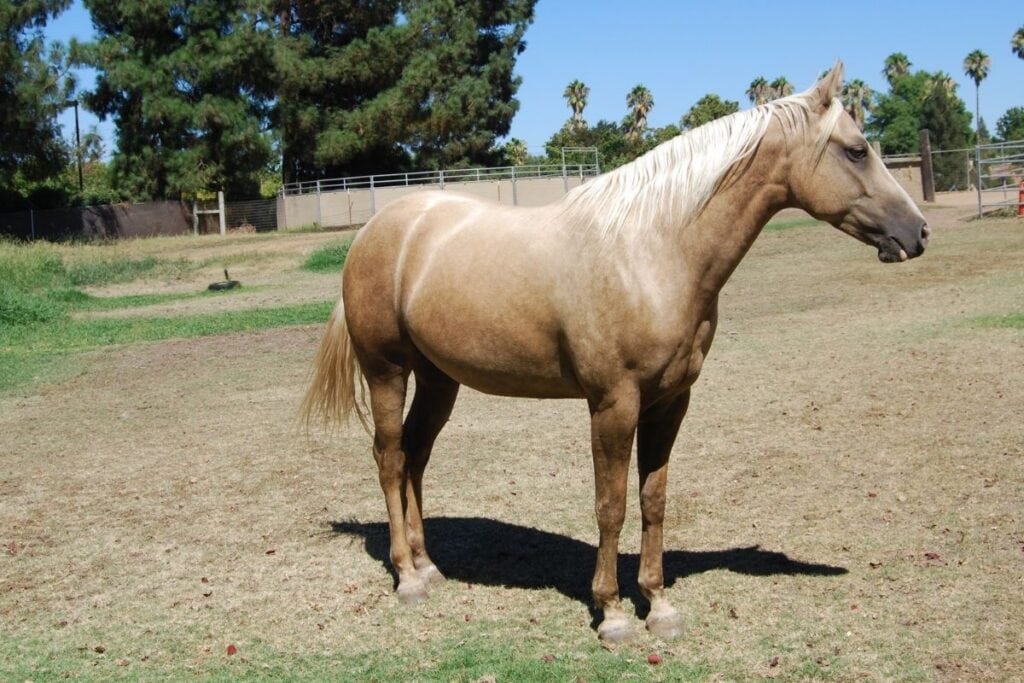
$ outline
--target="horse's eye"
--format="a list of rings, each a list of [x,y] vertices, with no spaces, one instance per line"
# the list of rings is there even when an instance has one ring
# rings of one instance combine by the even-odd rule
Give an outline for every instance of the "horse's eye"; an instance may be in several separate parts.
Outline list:
[[[850,160],[854,162],[859,162],[864,160],[867,156],[867,148],[863,146],[847,147],[845,153]]]

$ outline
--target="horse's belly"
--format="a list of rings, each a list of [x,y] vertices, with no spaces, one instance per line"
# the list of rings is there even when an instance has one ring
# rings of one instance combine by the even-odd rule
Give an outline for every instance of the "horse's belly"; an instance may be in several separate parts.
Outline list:
[[[582,396],[580,386],[560,350],[556,334],[549,334],[539,322],[508,316],[479,316],[451,305],[415,307],[406,318],[407,331],[416,346],[438,369],[458,382],[482,392],[510,396],[523,396],[541,398],[568,398]]]

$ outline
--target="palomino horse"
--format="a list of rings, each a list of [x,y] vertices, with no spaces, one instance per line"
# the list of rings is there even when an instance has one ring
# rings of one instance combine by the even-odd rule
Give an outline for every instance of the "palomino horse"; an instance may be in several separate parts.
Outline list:
[[[430,583],[443,578],[425,550],[421,482],[435,439],[450,416],[461,383],[492,395],[586,399],[590,409],[599,545],[592,587],[596,607],[604,613],[597,635],[615,643],[634,633],[619,597],[616,564],[632,444],[636,437],[642,523],[639,587],[651,604],[646,626],[656,636],[671,638],[682,633],[682,618],[665,597],[662,562],[666,477],[670,452],[715,331],[718,293],[771,216],[784,207],[797,207],[876,248],[882,262],[899,262],[922,254],[929,232],[922,214],[885,168],[836,97],[843,79],[839,64],[808,91],[720,119],[666,142],[637,160],[574,189],[558,202],[537,208],[510,208],[444,192],[421,192],[393,202],[367,223],[351,246],[343,276],[343,297],[333,313],[318,353],[314,379],[302,408],[306,419],[342,420],[354,411],[366,422],[355,395],[360,370],[368,387],[374,428],[373,449],[389,517],[391,560],[398,576],[397,596],[405,603],[425,599]],[[409,373],[415,376],[415,395],[403,425]]]

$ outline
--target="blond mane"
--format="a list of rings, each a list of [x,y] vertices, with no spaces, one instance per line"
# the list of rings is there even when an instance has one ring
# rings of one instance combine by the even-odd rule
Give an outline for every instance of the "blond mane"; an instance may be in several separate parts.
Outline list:
[[[604,245],[621,240],[634,243],[651,231],[666,229],[682,229],[695,220],[736,164],[752,154],[762,139],[773,116],[777,116],[785,131],[804,137],[808,134],[812,108],[809,93],[800,93],[710,122],[667,141],[634,161],[584,184],[570,192],[562,201],[562,215],[570,218],[570,222]],[[819,162],[843,110],[839,99],[833,99],[814,144],[815,165]]]

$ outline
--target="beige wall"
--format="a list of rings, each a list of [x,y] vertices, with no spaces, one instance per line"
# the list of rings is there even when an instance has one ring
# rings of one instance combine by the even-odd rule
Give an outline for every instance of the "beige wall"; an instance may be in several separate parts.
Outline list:
[[[921,162],[919,158],[909,160],[894,162],[887,162],[886,166],[897,181],[907,192],[915,202],[920,202],[924,201],[921,169]]]
[[[368,188],[353,190],[326,192],[319,194],[289,195],[278,199],[278,229],[294,228],[315,223],[327,227],[341,227],[364,224],[372,216],[374,207],[379,210],[392,201],[411,193],[439,189],[439,185],[418,185],[410,186],[377,188],[372,191]],[[517,179],[515,186],[515,202],[513,202],[513,184],[510,180],[457,183],[446,183],[444,190],[491,200],[504,205],[537,206],[553,202],[564,196],[566,184],[572,190],[587,179],[571,176],[564,180],[560,177],[532,178]]]
[[[329,228],[360,225],[368,221],[376,210],[401,197],[416,192],[439,189],[439,185],[416,185],[410,186],[377,188],[371,192],[369,188],[340,191],[324,192],[320,194],[290,195],[279,199],[278,222],[279,229],[293,228],[316,223]],[[564,180],[560,177],[528,178],[517,179],[515,186],[515,202],[513,202],[513,183],[509,180],[456,183],[446,183],[444,190],[487,199],[504,205],[537,206],[555,202],[566,194],[566,184],[571,190],[587,180],[578,176],[570,176]],[[920,159],[889,161],[887,166],[894,177],[916,202],[923,201]]]

